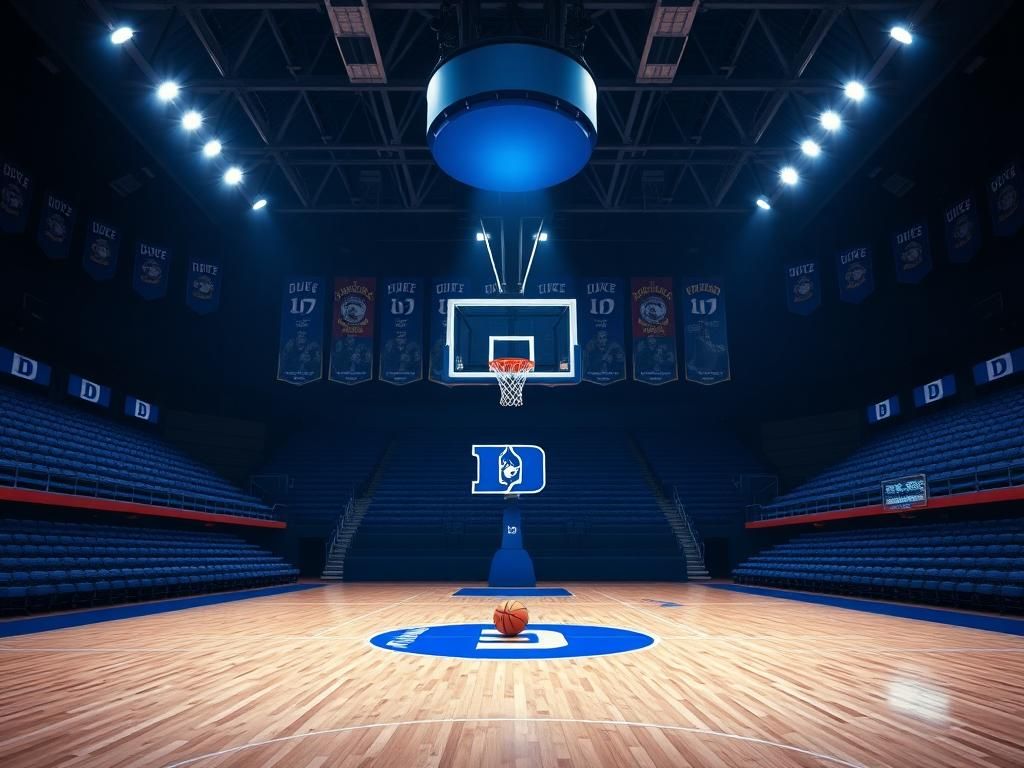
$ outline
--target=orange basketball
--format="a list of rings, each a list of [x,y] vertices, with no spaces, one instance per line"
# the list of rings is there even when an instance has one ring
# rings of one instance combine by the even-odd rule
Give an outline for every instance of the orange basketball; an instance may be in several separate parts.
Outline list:
[[[503,635],[511,637],[517,635],[525,629],[529,620],[529,614],[527,608],[520,602],[516,600],[505,600],[495,610],[493,616],[494,627]]]

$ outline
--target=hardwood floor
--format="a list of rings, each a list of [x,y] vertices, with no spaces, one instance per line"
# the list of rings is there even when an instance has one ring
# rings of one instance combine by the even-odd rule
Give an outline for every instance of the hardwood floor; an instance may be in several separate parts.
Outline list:
[[[1024,766],[1024,638],[686,585],[660,584],[570,584],[574,598],[528,598],[532,623],[607,625],[648,632],[660,642],[635,653],[599,657],[521,661],[468,660],[398,653],[371,646],[367,639],[385,630],[434,624],[487,623],[496,598],[450,598],[453,585],[343,585],[0,640],[0,767],[9,768],[68,766],[285,766],[289,768],[451,766],[879,766],[908,767]],[[679,602],[681,607],[663,609],[649,599]]]

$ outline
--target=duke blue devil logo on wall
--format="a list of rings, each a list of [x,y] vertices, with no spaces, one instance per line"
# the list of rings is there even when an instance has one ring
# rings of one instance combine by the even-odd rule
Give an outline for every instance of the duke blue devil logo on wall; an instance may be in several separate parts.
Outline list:
[[[532,445],[472,445],[472,455],[477,459],[477,479],[472,483],[471,494],[536,494],[544,489],[546,482],[545,454],[542,448]]]
[[[25,230],[27,224],[32,183],[30,175],[22,169],[5,159],[2,163],[2,177],[0,177],[0,230],[10,233],[19,233]]]

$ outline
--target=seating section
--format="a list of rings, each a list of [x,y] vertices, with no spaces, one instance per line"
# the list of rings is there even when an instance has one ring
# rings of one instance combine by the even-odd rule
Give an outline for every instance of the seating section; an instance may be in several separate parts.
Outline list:
[[[83,523],[58,522],[49,520],[0,518],[0,611],[44,610],[131,601],[295,582],[299,571],[269,552],[230,534]]]
[[[118,423],[109,417],[85,413],[81,409],[53,403],[43,397],[14,389],[0,388],[0,485],[195,510],[271,519],[272,510],[258,499],[244,493],[227,481],[154,435]]]
[[[547,486],[541,493],[520,498],[525,544],[533,559],[538,579],[547,581],[596,579],[619,580],[685,580],[685,561],[639,462],[623,433],[540,433],[524,430],[513,442],[542,445],[547,457]],[[476,464],[469,447],[474,443],[488,443],[488,435],[479,433],[406,432],[397,440],[345,562],[345,579],[448,580],[479,581],[487,579],[491,556],[500,545],[500,526],[505,503],[500,496],[472,496],[470,482],[476,475]],[[493,443],[510,441],[507,432]]]
[[[764,508],[760,517],[767,518],[843,509],[880,503],[882,480],[922,473],[927,474],[930,496],[940,496],[1024,484],[1024,388],[1018,387],[893,428],[871,440],[843,461]]]
[[[1024,609],[1024,517],[1006,519],[881,528],[844,532],[806,534],[752,557],[733,572],[736,583],[773,586],[872,597],[927,602],[966,607],[994,607],[1016,610]]]

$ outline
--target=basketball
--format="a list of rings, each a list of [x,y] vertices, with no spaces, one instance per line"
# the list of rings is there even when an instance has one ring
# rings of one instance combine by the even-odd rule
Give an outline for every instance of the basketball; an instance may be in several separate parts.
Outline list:
[[[516,600],[505,600],[495,610],[493,616],[494,627],[504,636],[516,636],[526,628],[529,620],[528,609],[520,602]]]

